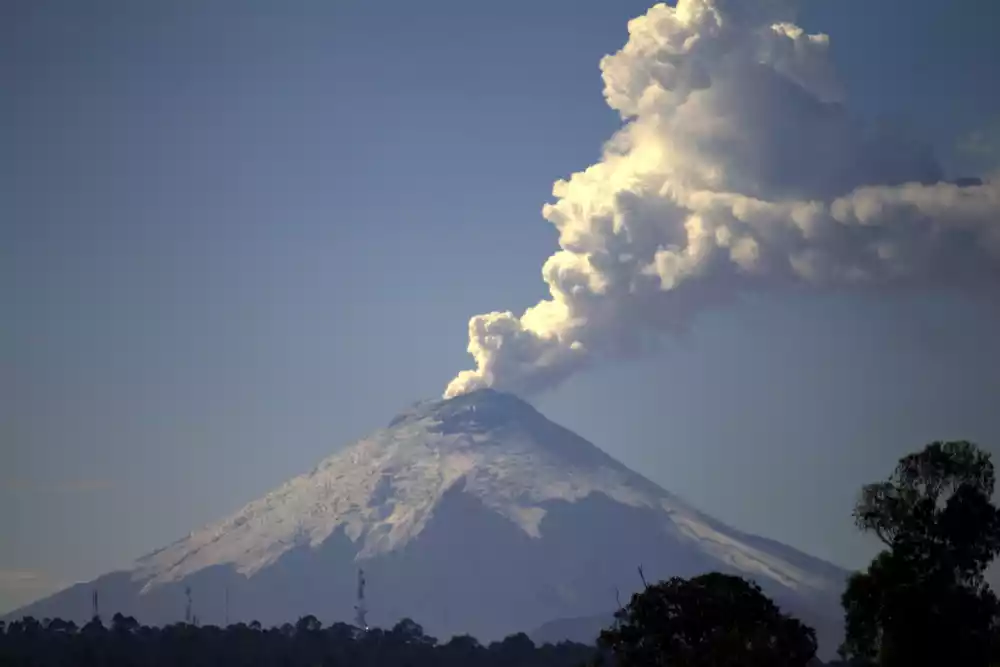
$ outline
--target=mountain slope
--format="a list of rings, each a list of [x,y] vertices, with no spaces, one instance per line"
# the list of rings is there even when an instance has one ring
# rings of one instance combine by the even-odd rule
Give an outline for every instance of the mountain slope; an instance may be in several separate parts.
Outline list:
[[[834,609],[846,575],[842,570],[772,541],[742,533],[715,521],[621,464],[585,440],[550,421],[515,396],[482,389],[450,400],[424,402],[395,418],[389,426],[322,461],[315,469],[290,481],[226,519],[202,529],[139,560],[134,568],[52,596],[17,613],[80,619],[89,613],[90,590],[100,590],[102,610],[128,612],[147,622],[171,622],[183,617],[185,587],[192,588],[196,613],[206,622],[255,619],[278,624],[311,612],[326,621],[350,619],[357,566],[369,573],[371,621],[384,624],[409,615],[440,635],[468,632],[485,639],[536,627],[554,619],[603,614],[614,608],[616,587],[624,598],[638,585],[637,563],[653,578],[723,570],[755,578],[769,593],[791,605],[820,610]]]

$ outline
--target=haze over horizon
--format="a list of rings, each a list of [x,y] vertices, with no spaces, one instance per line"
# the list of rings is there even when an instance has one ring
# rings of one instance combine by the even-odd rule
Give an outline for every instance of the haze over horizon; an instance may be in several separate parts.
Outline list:
[[[64,585],[114,569],[240,507],[388,420],[416,399],[439,396],[446,381],[468,365],[466,321],[493,308],[519,313],[550,295],[539,270],[560,244],[540,208],[555,201],[552,184],[594,164],[622,121],[602,98],[601,59],[626,45],[629,21],[650,9],[640,2],[516,2],[474,7],[448,0],[372,6],[358,2],[244,3],[145,5],[106,0],[87,5],[55,0],[8,3],[2,11],[0,80],[11,93],[0,107],[5,151],[0,157],[0,283],[9,324],[4,340],[10,369],[0,382],[8,412],[0,415],[0,535],[0,613]],[[849,509],[861,484],[883,476],[900,455],[934,439],[963,437],[996,452],[1000,437],[1000,314],[995,297],[944,290],[932,287],[887,296],[857,290],[756,292],[699,312],[648,355],[596,366],[531,398],[543,412],[693,505],[741,529],[770,537],[849,568],[863,565],[876,546],[853,531]],[[1000,55],[992,30],[999,10],[985,1],[975,9],[931,2],[803,0],[795,21],[809,33],[827,33],[847,108],[868,121],[892,125],[900,142],[928,142],[944,178],[986,176],[1000,165],[1000,89],[986,84]]]

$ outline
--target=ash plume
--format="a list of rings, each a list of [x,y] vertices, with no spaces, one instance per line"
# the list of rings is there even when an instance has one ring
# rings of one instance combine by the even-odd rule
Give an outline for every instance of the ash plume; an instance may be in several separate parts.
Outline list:
[[[929,148],[890,130],[869,128],[850,112],[828,54],[829,37],[805,32],[795,24],[795,0],[678,0],[675,7],[658,4],[628,24],[629,39],[621,50],[600,60],[605,99],[625,123],[605,145],[601,161],[553,185],[554,202],[543,206],[542,216],[559,230],[559,248],[541,267],[551,296],[522,313],[492,312],[474,316],[469,323],[469,347],[477,368],[460,372],[446,388],[446,398],[487,386],[526,395],[549,389],[592,363],[638,353],[664,333],[683,328],[697,312],[746,291],[799,285],[877,289],[940,287],[989,288],[1000,276],[1000,176],[947,183]]]

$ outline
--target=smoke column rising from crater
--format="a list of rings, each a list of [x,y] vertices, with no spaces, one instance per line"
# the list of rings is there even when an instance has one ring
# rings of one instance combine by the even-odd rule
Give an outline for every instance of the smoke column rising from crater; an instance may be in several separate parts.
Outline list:
[[[470,319],[468,348],[477,368],[460,372],[445,389],[446,398],[488,386],[525,395],[549,389],[594,362],[638,353],[656,335],[683,328],[698,311],[751,289],[776,289],[793,284],[881,289],[899,287],[985,287],[1000,279],[1000,178],[960,184],[948,183],[927,147],[888,130],[870,128],[851,115],[828,55],[828,36],[806,34],[795,22],[795,0],[678,0],[675,8],[661,3],[629,23],[627,44],[600,62],[606,102],[619,113],[625,125],[605,144],[601,161],[553,185],[554,202],[543,206],[543,217],[559,230],[559,248],[541,268],[551,296],[520,314],[493,311]]]

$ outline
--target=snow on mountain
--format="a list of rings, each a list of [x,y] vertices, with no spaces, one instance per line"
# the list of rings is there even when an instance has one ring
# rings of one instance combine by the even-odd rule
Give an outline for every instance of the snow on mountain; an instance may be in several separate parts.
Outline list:
[[[484,389],[450,400],[426,402],[394,419],[390,426],[325,459],[310,472],[293,479],[229,517],[140,560],[132,576],[144,582],[144,592],[165,583],[178,581],[208,566],[230,564],[247,577],[275,562],[282,554],[300,545],[319,546],[340,526],[359,545],[358,560],[397,550],[421,532],[445,492],[462,480],[465,491],[536,539],[540,537],[545,501],[574,501],[599,492],[624,505],[656,509],[679,540],[692,542],[714,558],[750,576],[764,576],[793,589],[825,589],[831,582],[746,542],[654,484],[630,470],[574,434],[557,426],[515,396]]]
[[[616,589],[626,596],[639,586],[635,565],[642,564],[650,578],[691,575],[710,570],[729,571],[754,579],[781,604],[807,617],[817,610],[814,626],[828,624],[836,636],[840,620],[836,602],[847,574],[841,569],[773,541],[734,530],[704,514],[623,465],[581,437],[552,422],[517,397],[484,388],[452,399],[422,402],[392,420],[388,426],[325,459],[311,471],[293,479],[235,513],[139,560],[133,569],[73,587],[15,613],[84,620],[90,612],[91,593],[99,589],[103,606],[157,624],[180,619],[189,587],[196,592],[198,616],[207,622],[242,619],[279,624],[309,613],[327,621],[348,620],[352,614],[354,577],[359,565],[369,573],[372,622],[386,624],[408,615],[442,637],[466,632],[487,640],[559,619],[605,614],[614,608]]]

